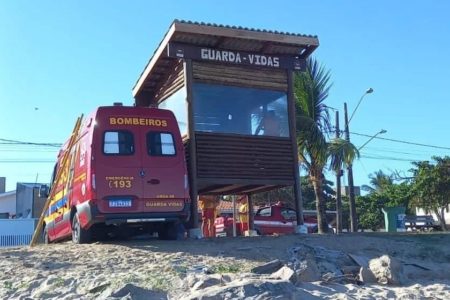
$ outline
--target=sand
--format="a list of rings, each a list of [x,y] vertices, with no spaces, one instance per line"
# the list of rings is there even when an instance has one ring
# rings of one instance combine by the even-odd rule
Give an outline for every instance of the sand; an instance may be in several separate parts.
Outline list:
[[[229,298],[268,299],[277,298],[313,299],[450,299],[450,234],[396,234],[368,233],[361,234],[329,235],[325,236],[307,235],[225,238],[202,240],[161,241],[150,238],[140,240],[114,241],[84,245],[74,245],[70,242],[37,246],[0,249],[0,299],[168,299],[207,299],[207,294],[216,299]],[[251,273],[252,268],[278,258],[283,264],[292,266],[292,249],[305,249],[301,247],[310,247],[323,252],[320,268],[342,266],[350,261],[348,254],[369,259],[386,254],[400,261],[403,266],[403,279],[401,285],[363,284],[359,282],[326,281],[321,278],[313,282],[289,282]],[[339,261],[326,261],[334,253],[347,256],[346,262],[338,257]],[[220,276],[219,280],[210,276]]]

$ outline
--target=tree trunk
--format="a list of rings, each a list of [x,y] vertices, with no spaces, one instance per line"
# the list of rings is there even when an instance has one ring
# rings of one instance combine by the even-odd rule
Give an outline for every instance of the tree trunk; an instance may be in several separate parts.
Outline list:
[[[318,228],[318,232],[319,234],[323,234],[328,232],[328,225],[326,215],[326,206],[324,198],[323,200],[322,179],[322,173],[320,172],[315,172],[310,174],[315,193],[316,200],[317,220]]]
[[[445,211],[446,207],[441,207],[441,212],[440,210],[441,216],[441,227],[443,231],[447,231],[447,227],[445,217]]]
[[[442,208],[437,208],[437,207],[432,210],[435,214],[443,231],[447,231],[445,220],[444,213],[444,209]]]

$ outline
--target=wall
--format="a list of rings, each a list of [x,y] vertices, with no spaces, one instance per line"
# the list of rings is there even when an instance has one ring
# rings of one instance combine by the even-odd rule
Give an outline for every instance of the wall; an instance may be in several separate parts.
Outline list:
[[[42,185],[39,183],[17,183],[17,188],[16,193],[17,191],[16,211],[17,217],[21,217],[25,218],[29,215],[34,218],[39,218],[44,204],[46,199],[44,198],[39,198],[38,193],[39,195],[39,187]]]
[[[0,177],[0,194],[3,193],[5,193],[6,182],[6,178],[4,177]]]
[[[348,196],[349,194],[349,186],[344,186],[342,187],[341,188],[341,195],[344,196]],[[355,196],[360,196],[361,194],[361,190],[359,186],[355,186],[354,189]]]
[[[16,217],[19,218],[25,218],[31,213],[33,200],[33,188],[31,188],[27,185],[22,183],[17,183],[16,194],[17,194],[16,209]]]
[[[10,216],[16,214],[16,194],[13,190],[12,192],[11,192],[0,194],[0,212],[1,214],[5,213],[9,213]]]
[[[4,220],[0,219],[0,247],[27,245],[30,243],[35,226],[36,219],[9,219]]]

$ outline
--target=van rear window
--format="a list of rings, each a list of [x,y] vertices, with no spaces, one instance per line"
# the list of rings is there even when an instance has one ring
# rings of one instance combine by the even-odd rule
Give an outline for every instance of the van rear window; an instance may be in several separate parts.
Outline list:
[[[161,132],[149,132],[147,135],[147,150],[149,155],[154,156],[172,156],[176,155],[175,145],[173,137],[171,133]]]
[[[134,152],[134,141],[133,134],[128,131],[106,131],[104,134],[103,153],[107,155],[132,155]]]

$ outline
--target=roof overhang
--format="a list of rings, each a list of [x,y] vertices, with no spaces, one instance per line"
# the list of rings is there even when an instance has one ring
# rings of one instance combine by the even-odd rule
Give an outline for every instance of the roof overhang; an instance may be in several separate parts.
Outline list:
[[[266,55],[279,55],[285,57],[294,57],[298,59],[306,59],[319,45],[318,37],[314,36],[246,28],[200,23],[187,22],[175,20],[170,27],[168,31],[138,79],[132,91],[137,106],[149,105],[148,99],[152,99],[155,94],[162,83],[166,81],[168,77],[180,61],[180,58],[169,56],[168,51],[169,44],[174,43],[207,48],[236,51],[243,51],[249,53],[256,53]]]

